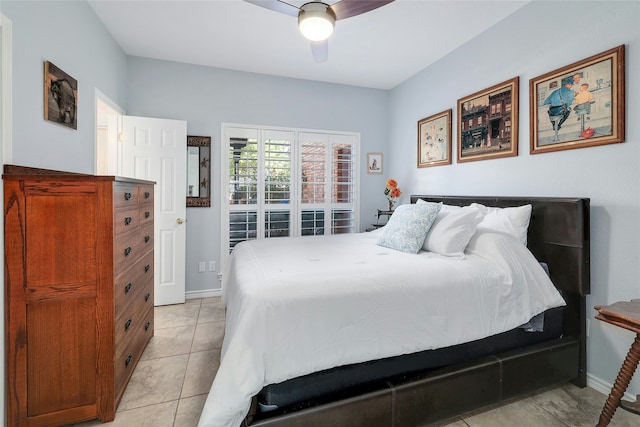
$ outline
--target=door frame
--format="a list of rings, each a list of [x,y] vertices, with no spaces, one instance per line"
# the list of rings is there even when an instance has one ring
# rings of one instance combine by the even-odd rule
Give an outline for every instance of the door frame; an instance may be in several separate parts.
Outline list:
[[[106,174],[109,175],[121,175],[122,151],[120,135],[122,131],[122,117],[127,113],[120,106],[99,90],[95,88],[95,108],[94,115],[95,121],[94,150],[95,154],[94,159],[94,174],[98,174],[100,149],[99,144],[99,131],[98,127],[100,103],[104,104],[107,108],[110,114],[116,115],[116,130],[109,128],[107,132],[110,135],[115,135],[115,138],[109,136],[108,144],[112,150],[116,151],[117,161],[115,167],[109,163],[108,169],[116,172]]]

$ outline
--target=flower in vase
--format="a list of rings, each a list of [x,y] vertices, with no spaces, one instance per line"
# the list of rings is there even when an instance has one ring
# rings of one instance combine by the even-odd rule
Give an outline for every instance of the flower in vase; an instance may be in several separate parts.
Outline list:
[[[402,192],[398,185],[397,181],[393,179],[387,179],[385,188],[384,193],[387,198],[389,205],[389,211],[393,210],[397,199],[402,195]]]

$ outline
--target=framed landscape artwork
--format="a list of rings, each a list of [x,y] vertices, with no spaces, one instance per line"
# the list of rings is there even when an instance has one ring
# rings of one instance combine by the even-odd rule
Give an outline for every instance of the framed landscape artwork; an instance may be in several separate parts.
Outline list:
[[[77,80],[73,78],[49,61],[45,61],[44,78],[45,76],[44,89],[44,119],[75,129],[77,129],[77,125],[78,85]]]
[[[509,80],[473,94],[458,100],[457,105],[457,162],[465,162],[506,157],[518,155],[518,98],[519,76]]]
[[[418,121],[418,168],[443,165],[447,165],[452,163],[451,156],[452,140],[451,136],[452,124],[452,110],[450,109],[445,111],[431,116]]]
[[[530,80],[530,153],[533,154],[623,142],[625,134],[625,85],[624,44],[617,47],[537,77]]]

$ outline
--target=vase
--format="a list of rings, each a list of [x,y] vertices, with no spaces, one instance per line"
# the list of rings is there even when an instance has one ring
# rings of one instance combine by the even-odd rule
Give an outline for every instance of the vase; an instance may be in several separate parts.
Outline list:
[[[395,206],[395,202],[391,200],[389,200],[388,205],[388,209],[389,211],[393,211]]]

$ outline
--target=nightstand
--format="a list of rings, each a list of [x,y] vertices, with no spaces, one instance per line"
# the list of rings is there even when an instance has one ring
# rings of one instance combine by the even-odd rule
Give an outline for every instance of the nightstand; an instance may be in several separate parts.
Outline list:
[[[610,394],[606,401],[598,422],[597,427],[603,427],[608,425],[618,406],[620,406],[629,411],[638,414],[640,411],[640,402],[637,397],[636,402],[621,401],[622,396],[626,390],[640,360],[640,299],[636,299],[628,302],[617,302],[608,306],[595,306],[598,313],[595,317],[600,320],[631,331],[636,333],[635,339],[623,363]]]

